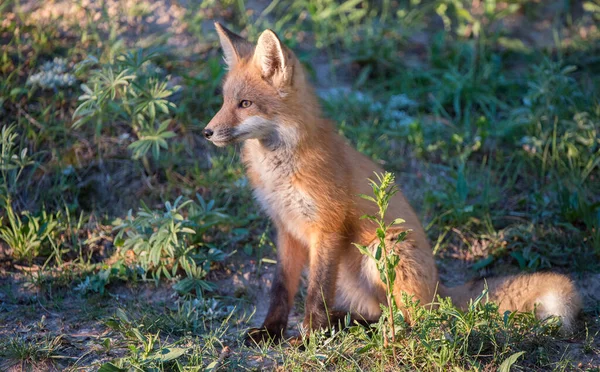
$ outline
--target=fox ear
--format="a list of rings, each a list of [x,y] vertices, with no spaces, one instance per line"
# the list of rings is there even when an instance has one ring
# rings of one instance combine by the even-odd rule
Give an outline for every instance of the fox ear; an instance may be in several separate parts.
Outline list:
[[[237,64],[241,59],[252,55],[253,45],[245,39],[231,31],[217,22],[215,22],[215,27],[219,37],[220,43],[224,53],[224,59],[228,67],[231,68]]]
[[[263,77],[275,85],[281,86],[291,83],[293,71],[293,64],[289,52],[281,42],[275,33],[271,30],[267,29],[259,37],[254,54],[254,62],[260,67]]]

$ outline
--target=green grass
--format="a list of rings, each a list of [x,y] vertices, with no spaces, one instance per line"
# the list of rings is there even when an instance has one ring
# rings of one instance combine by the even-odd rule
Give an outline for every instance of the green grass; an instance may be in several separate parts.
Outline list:
[[[59,356],[58,350],[60,349],[61,337],[60,336],[53,338],[45,337],[31,340],[27,340],[19,337],[10,337],[2,343],[3,350],[0,354],[6,360],[2,368],[19,368],[23,370],[52,368],[55,363],[53,359]]]
[[[65,8],[49,3],[30,8],[22,1],[8,0],[0,9],[0,369],[31,370],[256,370],[505,370],[597,370],[600,364],[599,321],[600,190],[600,38],[598,1],[568,2],[435,0],[431,1],[297,0],[260,5],[244,1],[207,1],[187,6],[151,2],[78,4]],[[347,323],[343,331],[312,334],[300,348],[288,344],[244,346],[244,331],[259,322],[275,255],[271,225],[252,198],[237,148],[217,149],[202,139],[201,130],[221,106],[220,85],[225,72],[212,20],[218,20],[255,41],[263,28],[272,28],[295,51],[315,82],[325,112],[354,146],[396,174],[399,187],[418,210],[436,253],[443,281],[454,284],[477,277],[548,269],[567,273],[577,279],[585,298],[584,310],[574,335],[558,335],[553,319],[538,321],[530,314],[497,314],[494,305],[476,301],[468,311],[460,312],[444,300],[437,309],[413,307],[416,323],[409,325],[396,313],[396,356],[383,344],[382,321],[369,329]],[[301,289],[292,322],[297,321],[305,294]]]

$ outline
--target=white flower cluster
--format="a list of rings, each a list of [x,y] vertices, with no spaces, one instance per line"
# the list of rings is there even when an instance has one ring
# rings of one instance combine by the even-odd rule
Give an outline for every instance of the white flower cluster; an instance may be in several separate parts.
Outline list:
[[[404,94],[390,96],[387,102],[381,102],[376,100],[370,95],[358,91],[354,91],[349,88],[330,88],[332,89],[322,90],[318,93],[321,99],[330,103],[335,103],[343,100],[352,102],[353,104],[364,105],[369,112],[380,115],[383,120],[391,123],[392,127],[397,128],[407,126],[415,120],[405,111],[417,105],[417,103]]]
[[[372,97],[366,95],[361,92],[353,90],[347,87],[340,87],[336,88],[324,89],[317,91],[320,98],[328,102],[336,102],[342,100],[350,100],[354,102],[361,103],[374,103]]]
[[[387,103],[386,108],[383,114],[385,120],[392,122],[396,128],[401,127],[405,127],[411,124],[415,119],[406,112],[406,110],[417,105],[415,101],[409,98],[404,94],[400,94],[398,95],[394,95],[390,97]]]
[[[195,299],[190,301],[186,301],[183,303],[183,307],[186,308],[186,312],[190,314],[193,310],[205,320],[218,320],[222,319],[226,317],[234,310],[234,306],[225,306],[213,298],[202,298],[200,299]]]
[[[68,65],[65,59],[56,57],[54,60],[45,63],[41,66],[40,71],[30,76],[25,85],[32,86],[37,86],[43,89],[53,89],[73,86],[76,82],[75,76],[71,73],[72,69]]]

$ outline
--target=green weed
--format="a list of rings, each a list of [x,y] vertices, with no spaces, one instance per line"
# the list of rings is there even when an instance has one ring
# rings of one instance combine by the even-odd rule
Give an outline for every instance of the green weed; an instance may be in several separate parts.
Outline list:
[[[81,103],[74,112],[73,116],[79,119],[73,123],[73,128],[77,128],[88,122],[94,122],[96,135],[99,136],[106,122],[113,122],[118,118],[123,118],[130,127],[137,139],[128,146],[132,153],[134,159],[144,158],[150,150],[154,158],[158,159],[161,149],[168,149],[167,140],[175,136],[175,132],[167,130],[171,120],[169,116],[176,107],[173,103],[167,100],[179,87],[168,87],[168,78],[163,77],[164,72],[150,61],[155,53],[139,51],[117,57],[113,63],[98,67],[90,72],[90,76],[86,84],[81,84],[84,94],[79,97]],[[86,66],[93,65],[93,61]]]
[[[405,221],[400,218],[396,218],[393,222],[387,223],[385,220],[386,213],[391,199],[398,191],[393,174],[387,172],[382,175],[376,174],[377,182],[370,180],[374,196],[364,195],[360,195],[360,197],[376,204],[378,208],[378,215],[365,215],[360,218],[367,219],[373,222],[377,225],[376,234],[380,242],[374,250],[370,247],[358,244],[354,244],[363,254],[374,260],[382,281],[386,285],[387,309],[388,313],[387,322],[389,326],[391,336],[392,348],[395,357],[395,348],[396,334],[394,325],[395,321],[394,314],[397,310],[396,301],[394,297],[394,285],[396,278],[396,269],[401,259],[400,255],[390,246],[386,245],[386,241],[388,230],[393,226],[402,224]],[[398,235],[397,239],[392,244],[402,243],[405,239],[410,230],[408,230]],[[384,347],[388,346],[388,338],[386,330],[383,328],[384,340]]]
[[[60,357],[59,351],[61,350],[62,336],[54,337],[41,337],[29,340],[17,336],[15,337],[10,337],[0,342],[0,354],[3,358],[4,362],[0,363],[0,367],[8,369],[13,368],[19,368],[23,370],[31,370],[53,368],[55,365],[55,359]]]
[[[125,220],[115,222],[118,233],[116,237],[116,246],[133,252],[135,256],[134,261],[141,268],[144,277],[149,274],[157,281],[163,276],[170,279],[176,276],[179,270],[185,272],[186,278],[178,282],[174,288],[182,293],[188,293],[194,291],[199,297],[203,291],[215,289],[210,283],[204,280],[213,262],[221,261],[227,256],[223,252],[202,240],[204,235],[214,226],[225,221],[228,216],[214,208],[214,200],[207,203],[198,195],[197,201],[189,200],[182,202],[181,196],[172,203],[165,203],[165,213],[154,212],[144,205],[135,217],[130,213]],[[185,218],[183,213],[188,214]]]

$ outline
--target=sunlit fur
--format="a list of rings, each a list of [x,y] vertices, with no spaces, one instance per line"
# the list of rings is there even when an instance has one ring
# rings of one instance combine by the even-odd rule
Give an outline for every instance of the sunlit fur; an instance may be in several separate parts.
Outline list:
[[[298,60],[291,51],[280,43],[274,33],[266,30],[253,51],[245,40],[236,52],[228,52],[229,71],[225,79],[223,90],[224,105],[207,126],[216,134],[210,139],[218,145],[243,141],[242,157],[256,197],[275,225],[278,233],[278,270],[275,278],[270,310],[264,327],[272,333],[285,328],[302,270],[306,265],[310,270],[305,320],[306,327],[318,327],[326,324],[319,303],[345,311],[350,311],[369,319],[376,319],[380,314],[379,304],[385,301],[385,287],[373,262],[359,252],[352,242],[374,247],[377,243],[374,224],[358,218],[366,213],[375,214],[376,206],[356,195],[372,193],[366,180],[384,169],[350,146],[330,121],[324,119],[316,97]],[[466,307],[468,299],[481,293],[483,283],[470,284],[457,288],[446,288],[438,283],[438,275],[431,249],[419,219],[400,191],[392,199],[387,215],[391,219],[400,217],[406,220],[401,229],[411,229],[407,241],[392,247],[400,251],[400,259],[394,291],[400,308],[403,290],[424,304],[430,303],[436,295],[451,296],[459,306]],[[500,303],[500,310],[533,310],[536,305],[539,317],[551,315],[562,316],[565,327],[570,327],[580,307],[580,298],[568,277],[556,274],[533,274],[488,280],[491,299]],[[249,100],[253,104],[248,108],[239,108],[240,100]],[[230,32],[217,25],[222,41]],[[390,238],[403,231],[398,229],[390,232]],[[235,40],[225,47],[237,48]]]

